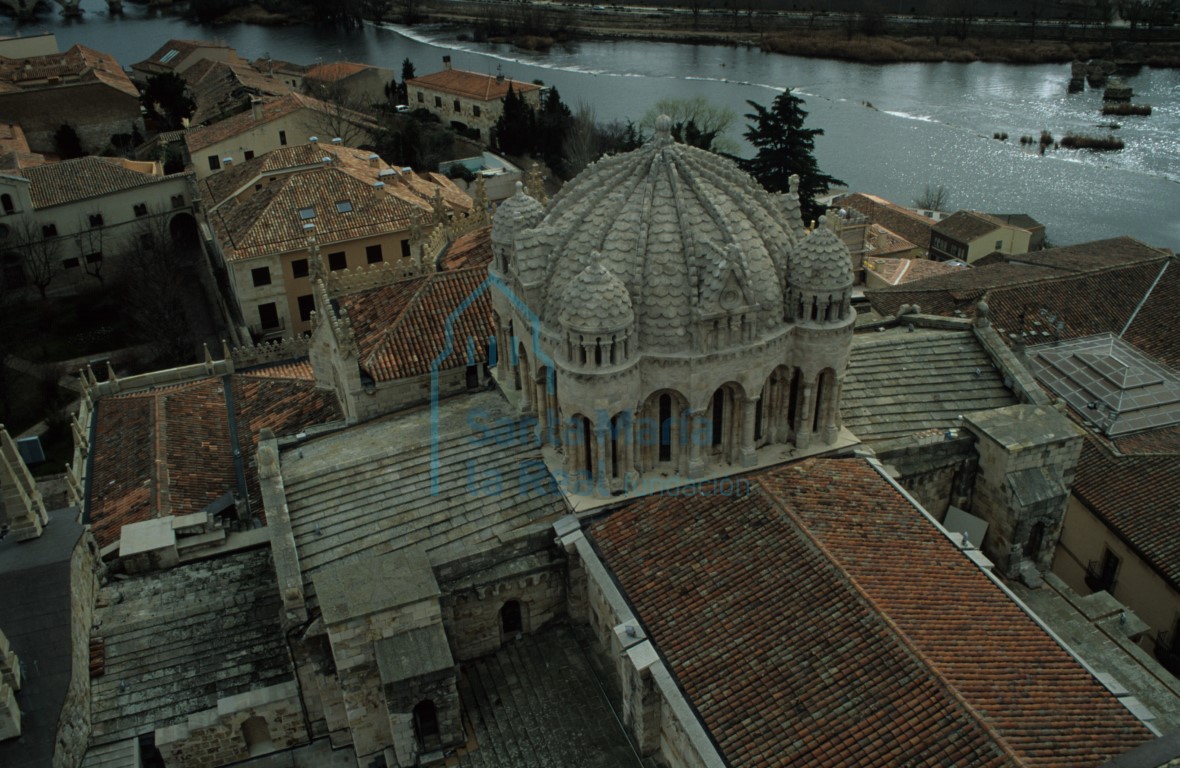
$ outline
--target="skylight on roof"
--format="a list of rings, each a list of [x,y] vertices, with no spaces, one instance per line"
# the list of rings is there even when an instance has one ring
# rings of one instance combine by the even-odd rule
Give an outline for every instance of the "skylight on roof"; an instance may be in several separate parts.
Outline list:
[[[167,63],[179,55],[179,49],[171,49],[160,58],[160,63]]]
[[[316,211],[314,207],[306,207],[298,209],[299,216],[301,220],[309,220],[316,217]]]
[[[350,212],[354,209],[350,200],[336,201],[336,208],[339,213],[345,213]]]

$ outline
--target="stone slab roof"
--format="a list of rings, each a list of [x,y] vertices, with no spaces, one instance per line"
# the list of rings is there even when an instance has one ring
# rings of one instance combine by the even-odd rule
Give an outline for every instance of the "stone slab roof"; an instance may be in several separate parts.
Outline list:
[[[844,425],[862,440],[869,442],[893,439],[932,429],[946,430],[958,427],[957,417],[963,414],[1016,404],[1017,399],[1003,383],[1003,376],[971,330],[954,331],[918,328],[909,333],[904,326],[881,331],[864,331],[854,335],[852,354],[842,393],[841,406]]]
[[[438,409],[437,463],[432,457],[432,423],[430,407],[417,408],[301,444],[300,450],[283,452],[282,465],[287,501],[307,593],[313,596],[315,575],[333,564],[366,560],[412,547],[421,547],[435,564],[493,548],[524,531],[540,529],[569,512],[560,493],[546,484],[549,476],[538,450],[526,441],[511,439],[512,429],[498,440],[476,427],[511,419],[511,410],[497,393],[482,393],[443,400]]]
[[[293,434],[308,426],[343,419],[332,393],[316,389],[310,380],[280,378],[281,372],[265,379],[255,372],[224,377],[208,377],[180,385],[102,398],[97,403],[92,475],[87,519],[98,542],[104,547],[118,540],[122,526],[159,516],[165,497],[172,515],[196,513],[230,490],[247,498],[252,512],[262,513],[262,503],[253,459],[259,430],[270,426],[278,435]],[[236,452],[240,455],[245,488],[240,488]],[[231,417],[237,434],[237,443],[231,438]]]
[[[531,83],[527,83],[506,78],[454,69],[448,69],[406,81],[408,86],[414,86],[481,101],[499,100],[505,97],[510,86],[517,94],[531,91],[540,90],[541,86]]]
[[[335,564],[320,571],[315,578],[316,591],[320,601],[321,613],[326,623],[337,624],[352,619],[438,597],[440,590],[428,557],[421,549],[411,547],[381,557]]]
[[[415,677],[453,668],[456,664],[450,652],[446,634],[441,624],[436,623],[426,627],[412,630],[377,641],[375,647],[380,676],[383,683],[388,684],[407,680]]]
[[[358,359],[363,370],[378,382],[429,374],[434,361],[447,354],[438,364],[441,370],[487,362],[487,344],[493,333],[492,311],[489,293],[483,286],[487,276],[486,269],[471,268],[448,272],[439,272],[340,297],[339,304],[351,319],[359,352]],[[449,334],[446,327],[447,319],[473,296],[473,302],[456,317]]]
[[[651,496],[590,526],[589,533],[658,649],[728,761],[735,767],[787,762],[793,765],[953,765],[1095,766],[1151,738],[1150,732],[927,518],[865,461],[811,459],[751,475],[749,492],[723,498]]]
[[[0,57],[0,93],[30,90],[54,89],[82,83],[103,83],[126,95],[138,98],[138,91],[113,56],[76,43],[65,52],[25,58],[14,58]],[[58,78],[58,82],[50,83],[48,78]]]
[[[105,643],[106,673],[92,681],[93,746],[105,744],[185,721],[189,715],[216,707],[218,699],[290,681],[295,678],[279,620],[281,604],[269,549],[263,547],[111,582],[100,593],[96,620]]]
[[[22,715],[22,732],[19,738],[0,741],[0,764],[8,768],[42,768],[53,764],[59,718],[65,701],[72,670],[70,571],[71,556],[84,530],[76,522],[76,509],[50,512],[50,523],[38,539],[19,543],[13,535],[0,540],[0,627],[20,661],[24,676],[22,689],[15,696]]]
[[[184,173],[164,176],[139,170],[117,158],[88,156],[54,163],[41,164],[20,169],[20,174],[29,180],[29,192],[34,208],[39,209],[101,197],[106,195],[184,178]],[[145,190],[145,202],[158,203],[149,190]]]

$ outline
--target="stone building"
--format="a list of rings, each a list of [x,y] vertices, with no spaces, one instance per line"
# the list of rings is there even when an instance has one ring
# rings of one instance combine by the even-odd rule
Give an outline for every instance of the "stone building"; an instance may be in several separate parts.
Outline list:
[[[600,496],[620,492],[644,473],[700,477],[716,466],[752,467],[762,446],[832,444],[839,433],[839,400],[855,315],[851,308],[852,273],[847,249],[827,227],[805,235],[794,196],[768,194],[749,177],[715,155],[672,142],[667,121],[661,121],[655,139],[636,152],[602,160],[568,184],[547,210],[520,190],[497,210],[492,236],[494,257],[489,276],[504,288],[494,293],[498,378],[519,392],[525,409],[536,409],[542,441],[564,449],[564,472]]]
[[[445,56],[444,70],[408,80],[406,84],[410,109],[425,109],[439,117],[442,122],[458,129],[471,132],[485,144],[491,139],[491,130],[503,112],[503,102],[510,88],[535,110],[540,104],[541,86],[515,80],[499,75],[481,74],[452,68],[449,56]]]

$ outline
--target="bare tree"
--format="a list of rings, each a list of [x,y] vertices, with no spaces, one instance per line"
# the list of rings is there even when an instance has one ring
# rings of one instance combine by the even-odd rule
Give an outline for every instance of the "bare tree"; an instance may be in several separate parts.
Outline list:
[[[653,131],[657,118],[661,115],[666,115],[671,119],[673,136],[678,140],[706,149],[722,152],[734,152],[738,147],[724,135],[736,118],[736,113],[729,108],[715,106],[702,96],[684,99],[661,99],[644,116],[640,123],[640,128]]]
[[[26,282],[37,287],[42,299],[46,298],[47,289],[61,269],[61,246],[59,238],[46,236],[38,225],[28,219],[24,219],[11,229],[4,244],[4,249],[16,256],[20,263]]]
[[[913,200],[914,207],[923,210],[944,211],[950,203],[950,192],[942,185],[932,185],[928,183],[924,186],[923,192]]]
[[[96,212],[79,216],[75,229],[75,241],[77,245],[82,265],[86,273],[97,280],[100,284],[104,283],[103,269],[105,262],[104,250],[105,228],[101,223],[101,214]]]
[[[563,152],[566,170],[571,177],[579,173],[599,156],[594,108],[583,101],[579,105],[563,141]]]
[[[377,125],[367,114],[372,111],[372,104],[365,104],[363,99],[351,93],[340,83],[327,83],[312,82],[304,84],[304,90],[310,95],[323,102],[325,106],[319,113],[315,130],[319,131],[321,137],[340,138],[345,146],[355,147],[371,142]]]

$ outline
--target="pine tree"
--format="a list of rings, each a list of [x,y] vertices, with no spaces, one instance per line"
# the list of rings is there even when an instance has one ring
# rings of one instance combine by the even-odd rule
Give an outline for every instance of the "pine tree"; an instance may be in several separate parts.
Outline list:
[[[573,123],[573,115],[568,106],[563,103],[556,87],[552,87],[545,93],[540,110],[536,115],[535,145],[533,149],[554,172],[563,176],[563,149],[565,138]]]
[[[510,83],[503,104],[503,111],[493,127],[493,135],[497,146],[503,153],[520,156],[528,153],[532,148],[535,119],[535,113],[522,96],[516,93]]]
[[[789,190],[791,175],[798,175],[800,204],[805,222],[817,218],[823,211],[814,201],[816,196],[826,193],[831,186],[844,185],[842,181],[823,173],[819,168],[814,157],[814,138],[823,134],[823,129],[804,129],[804,122],[808,113],[802,108],[803,101],[788,89],[774,100],[770,110],[752,101],[747,102],[756,112],[745,115],[751,122],[743,136],[758,150],[754,158],[741,160],[741,166],[771,192],[785,192]]]

